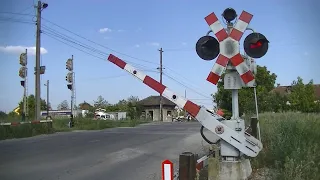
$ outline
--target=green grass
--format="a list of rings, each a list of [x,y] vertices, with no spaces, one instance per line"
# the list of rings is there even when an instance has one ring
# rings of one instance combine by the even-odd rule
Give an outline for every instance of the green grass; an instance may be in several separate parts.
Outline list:
[[[0,140],[15,138],[21,138],[34,136],[42,134],[50,134],[55,132],[53,128],[51,127],[51,123],[43,123],[39,124],[26,124],[15,126],[0,126]]]
[[[119,121],[105,120],[95,120],[83,118],[74,118],[74,127],[70,128],[68,126],[69,119],[54,119],[51,127],[51,123],[31,124],[24,124],[16,126],[0,126],[0,140],[14,138],[18,138],[29,137],[42,134],[48,134],[56,132],[68,131],[79,130],[99,130],[108,128],[123,127],[132,127],[136,126],[140,124],[149,122],[150,121],[132,120],[123,120]],[[11,120],[6,122],[12,122]]]
[[[302,180],[300,179],[316,180],[320,180],[320,114],[287,113],[281,113],[274,114],[270,113],[266,113],[259,116],[260,122],[262,141],[264,147],[257,157],[252,159],[252,165],[254,169],[263,168],[269,168],[274,170],[272,179],[291,180]]]

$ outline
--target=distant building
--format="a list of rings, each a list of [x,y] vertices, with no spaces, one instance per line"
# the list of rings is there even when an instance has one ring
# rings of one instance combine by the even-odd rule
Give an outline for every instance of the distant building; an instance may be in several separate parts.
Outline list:
[[[150,96],[138,102],[138,104],[142,106],[142,118],[149,119],[150,119],[153,121],[160,121],[160,96]],[[173,116],[176,116],[176,109],[175,111],[176,104],[167,99],[168,98],[163,97],[162,100],[163,104],[162,102],[163,121],[166,122],[172,122],[173,120]]]
[[[286,95],[290,94],[292,90],[292,86],[282,86],[279,84],[276,85],[278,86],[271,91],[271,92],[275,92],[280,94],[281,95]],[[317,101],[320,101],[320,84],[314,84],[315,96]],[[287,103],[289,103],[288,101]]]

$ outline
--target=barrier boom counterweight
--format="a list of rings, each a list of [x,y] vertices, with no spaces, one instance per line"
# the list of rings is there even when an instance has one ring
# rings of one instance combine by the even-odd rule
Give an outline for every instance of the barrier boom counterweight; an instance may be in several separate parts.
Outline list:
[[[165,97],[174,103],[181,108],[185,110],[197,120],[206,128],[216,135],[236,148],[244,154],[251,157],[256,157],[261,150],[262,146],[261,142],[246,132],[244,136],[238,133],[234,130],[222,123],[216,119],[222,118],[219,115],[210,113],[208,111],[205,107],[200,106],[185,98],[177,94],[172,91],[167,87],[146,74],[117,57],[111,54],[110,53],[108,60],[122,69],[128,72],[134,76],[139,79],[145,84]]]

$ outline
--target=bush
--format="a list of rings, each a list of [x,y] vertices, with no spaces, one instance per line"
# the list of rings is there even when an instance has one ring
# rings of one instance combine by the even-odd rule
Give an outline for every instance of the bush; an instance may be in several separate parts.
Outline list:
[[[259,168],[268,167],[277,171],[275,179],[287,180],[304,179],[313,180],[320,179],[320,144],[319,146],[320,138],[320,114],[288,113],[268,113],[266,114],[261,114],[260,117],[261,136],[264,147],[258,156],[252,160],[253,168]]]

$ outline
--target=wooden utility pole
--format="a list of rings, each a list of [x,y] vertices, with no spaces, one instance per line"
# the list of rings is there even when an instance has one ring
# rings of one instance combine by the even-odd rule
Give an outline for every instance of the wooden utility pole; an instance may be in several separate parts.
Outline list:
[[[41,103],[40,96],[40,74],[40,45],[41,27],[41,17],[42,5],[41,1],[38,1],[37,10],[37,21],[36,26],[37,24],[36,35],[36,61],[35,66],[36,64],[35,71],[35,103],[36,101],[35,110],[35,118],[36,120],[40,120]]]
[[[162,55],[163,51],[161,47],[159,50],[160,54],[160,69],[159,67],[160,71],[160,83],[162,84],[163,67],[162,64]],[[160,121],[163,121],[163,114],[162,103],[163,103],[162,99],[162,95],[160,92]]]

